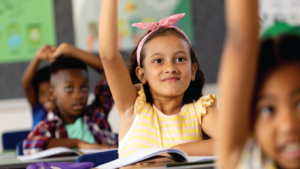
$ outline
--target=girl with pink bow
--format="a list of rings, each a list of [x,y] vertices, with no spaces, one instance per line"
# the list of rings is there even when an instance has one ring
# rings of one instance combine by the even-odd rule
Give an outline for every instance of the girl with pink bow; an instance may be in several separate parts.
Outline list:
[[[99,51],[110,88],[117,108],[120,116],[121,123],[119,137],[119,157],[121,158],[139,150],[147,148],[167,148],[171,147],[183,150],[189,155],[194,156],[207,156],[213,154],[213,143],[214,139],[204,140],[203,135],[204,133],[213,139],[216,136],[216,96],[212,95],[202,96],[202,89],[205,81],[194,51],[191,42],[183,31],[172,25],[184,16],[184,14],[175,15],[165,18],[158,22],[152,23],[137,23],[132,26],[149,31],[142,39],[139,44],[129,55],[129,72],[118,48],[118,0],[103,0],[100,18],[99,37]]]

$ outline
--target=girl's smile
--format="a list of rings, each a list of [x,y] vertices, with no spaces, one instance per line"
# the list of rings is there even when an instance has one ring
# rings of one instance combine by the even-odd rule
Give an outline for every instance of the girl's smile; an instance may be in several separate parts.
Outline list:
[[[264,151],[281,166],[284,166],[290,168],[300,168],[300,94],[300,81],[299,77],[300,71],[300,60],[295,62],[290,62],[282,65],[271,72],[264,81],[260,92],[258,101],[256,105],[257,117],[255,124],[255,136]]]
[[[195,76],[197,68],[197,64],[192,64],[190,53],[190,45],[186,41],[179,37],[172,34],[168,34],[164,36],[157,37],[149,41],[144,47],[145,58],[143,62],[144,68],[139,68],[138,73],[141,80],[140,81],[144,84],[148,82],[150,87],[150,91],[151,93],[166,97],[183,96],[185,92],[189,86],[193,77]],[[152,86],[160,86],[158,87],[151,87]]]
[[[300,159],[300,139],[294,138],[296,139],[286,140],[288,141],[281,146],[280,147],[279,152],[280,156],[284,157],[282,158],[289,160],[287,161],[291,161],[295,160]]]
[[[168,77],[162,80],[165,82],[175,82],[179,81],[179,78],[175,77]]]

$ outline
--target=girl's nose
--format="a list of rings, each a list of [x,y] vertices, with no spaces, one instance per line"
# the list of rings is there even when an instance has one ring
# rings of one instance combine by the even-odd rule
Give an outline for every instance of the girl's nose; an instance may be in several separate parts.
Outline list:
[[[279,126],[279,131],[282,133],[286,133],[296,131],[299,124],[299,120],[296,119],[298,119],[297,114],[296,112],[293,112],[293,110],[287,108],[287,109],[282,111],[281,116],[279,116],[278,124]]]
[[[175,63],[171,62],[167,62],[165,65],[165,73],[177,73],[178,71],[178,70]]]

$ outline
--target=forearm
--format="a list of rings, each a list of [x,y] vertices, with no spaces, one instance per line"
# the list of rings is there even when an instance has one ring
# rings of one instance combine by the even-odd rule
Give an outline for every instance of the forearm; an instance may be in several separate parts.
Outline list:
[[[22,84],[25,95],[27,98],[31,106],[34,107],[37,101],[36,94],[34,90],[33,83],[34,78],[36,73],[37,68],[41,61],[36,57],[34,57],[32,61],[29,64],[24,73],[22,80]]]
[[[112,59],[116,57],[120,56],[118,45],[118,0],[103,0],[102,3],[100,19],[99,30],[99,51],[101,59]]]
[[[220,162],[223,168],[234,168],[238,161],[245,141],[249,131],[249,123],[252,95],[254,87],[256,68],[258,56],[258,34],[259,30],[258,25],[258,19],[257,0],[253,0],[249,1],[245,0],[227,0],[226,2],[228,31],[223,53],[219,75],[219,82],[220,110],[219,119],[220,117],[219,128],[219,144],[219,152]]]
[[[187,153],[190,156],[211,156],[215,155],[214,150],[214,141],[216,141],[216,139],[211,139],[207,140],[199,141],[187,143],[177,145],[171,148],[173,148],[178,149],[183,151]]]
[[[78,146],[77,147],[78,143],[78,140],[76,139],[51,139],[46,143],[45,148],[46,149],[48,149],[56,147],[62,147],[73,148],[77,148]]]
[[[102,74],[104,73],[102,63],[99,57],[96,56],[92,54],[79,49],[69,44],[61,44],[67,46],[66,54],[73,57],[78,59],[84,62],[95,70],[100,74]]]

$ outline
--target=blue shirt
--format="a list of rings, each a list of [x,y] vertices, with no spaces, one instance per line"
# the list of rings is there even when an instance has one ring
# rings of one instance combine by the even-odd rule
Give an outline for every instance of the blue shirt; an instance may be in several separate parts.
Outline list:
[[[37,103],[37,104],[32,110],[33,125],[32,129],[33,131],[33,129],[39,122],[47,119],[47,112],[43,106],[39,103]]]

